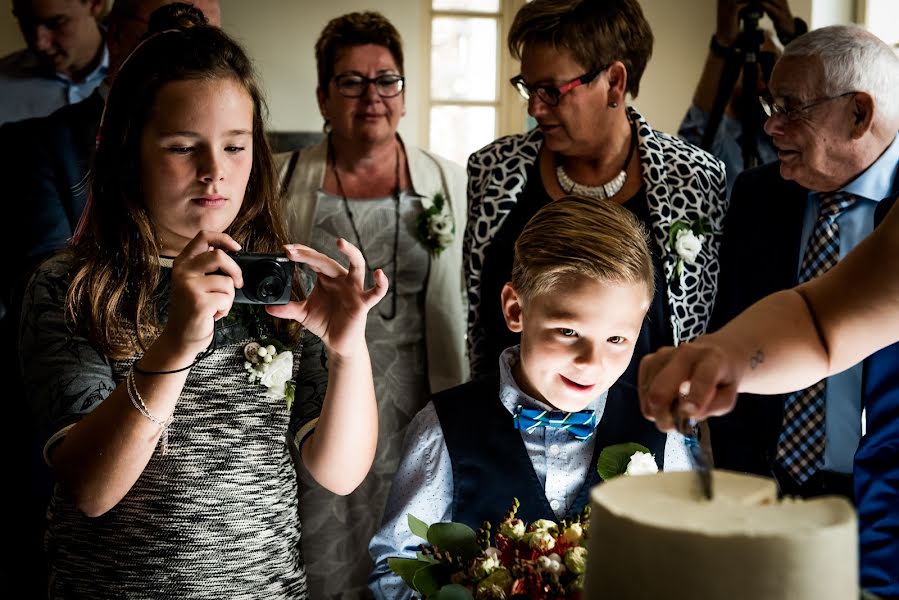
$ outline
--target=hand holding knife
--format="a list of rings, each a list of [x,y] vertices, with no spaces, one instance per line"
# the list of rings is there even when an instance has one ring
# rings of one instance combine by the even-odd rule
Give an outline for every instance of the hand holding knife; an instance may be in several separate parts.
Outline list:
[[[700,445],[697,435],[698,422],[694,419],[683,415],[678,410],[681,403],[685,402],[689,393],[689,382],[685,382],[681,387],[678,398],[672,405],[672,412],[676,430],[684,436],[686,447],[694,469],[698,475],[703,494],[707,499],[711,500],[713,496],[711,477],[711,462],[707,452]]]

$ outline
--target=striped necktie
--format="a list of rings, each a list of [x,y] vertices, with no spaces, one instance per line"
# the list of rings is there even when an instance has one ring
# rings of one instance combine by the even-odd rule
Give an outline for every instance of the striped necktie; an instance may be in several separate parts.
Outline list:
[[[513,421],[516,429],[530,432],[540,427],[548,427],[557,428],[569,431],[575,438],[584,441],[591,437],[596,427],[596,417],[593,410],[586,410],[572,413],[566,412],[545,411],[538,409],[529,409],[518,405],[513,414]]]
[[[785,471],[801,486],[823,466],[825,446],[826,380],[822,380],[811,386],[792,393],[787,397],[784,407],[784,420],[779,439],[776,458]],[[843,191],[819,195],[819,214],[805,252],[799,274],[800,284],[824,273],[838,263],[840,246],[837,219],[857,198]]]

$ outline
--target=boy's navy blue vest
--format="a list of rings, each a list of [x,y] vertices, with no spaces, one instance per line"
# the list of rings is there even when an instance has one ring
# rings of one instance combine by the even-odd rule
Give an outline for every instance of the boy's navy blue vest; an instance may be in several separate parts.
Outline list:
[[[486,520],[495,526],[511,505],[514,497],[522,503],[517,516],[528,523],[539,518],[557,520],[529,458],[520,432],[514,428],[512,416],[499,400],[500,384],[499,374],[493,374],[456,387],[436,395],[434,402],[452,464],[453,480],[452,520],[464,523],[477,530]],[[636,442],[646,446],[653,453],[660,468],[663,464],[666,435],[658,431],[654,424],[644,419],[641,413],[636,388],[620,381],[610,389],[602,418],[595,432],[595,449],[588,476],[566,516],[573,519],[589,501],[589,489],[601,482],[594,466],[603,447],[619,443]]]

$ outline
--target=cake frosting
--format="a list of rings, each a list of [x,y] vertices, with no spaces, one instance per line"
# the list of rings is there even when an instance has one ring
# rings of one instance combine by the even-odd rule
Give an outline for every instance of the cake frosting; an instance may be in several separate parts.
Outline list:
[[[648,476],[618,477],[591,490],[590,537],[584,599],[650,600],[854,600],[859,597],[856,516],[850,503],[841,497],[825,497],[807,500],[789,499],[778,501],[774,480],[716,469],[712,473],[714,499],[704,499],[695,473],[671,472]]]

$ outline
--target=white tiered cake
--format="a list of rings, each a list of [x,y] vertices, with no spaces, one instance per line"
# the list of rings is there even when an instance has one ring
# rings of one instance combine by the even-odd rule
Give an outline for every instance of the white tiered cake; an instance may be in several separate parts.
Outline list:
[[[806,500],[777,501],[774,480],[716,469],[713,475],[714,500],[703,498],[695,473],[685,472],[662,473],[650,476],[622,476],[592,489],[588,562],[584,598],[626,600],[843,600],[859,598],[856,518],[852,506],[845,499],[834,497]]]

